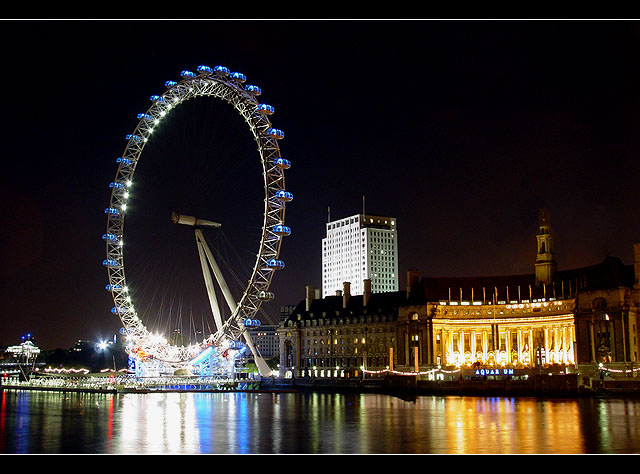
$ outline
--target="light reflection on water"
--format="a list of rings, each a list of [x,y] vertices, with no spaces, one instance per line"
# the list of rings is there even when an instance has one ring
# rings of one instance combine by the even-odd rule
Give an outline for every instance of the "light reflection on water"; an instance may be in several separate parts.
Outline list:
[[[222,454],[227,453],[347,453],[525,454],[640,453],[640,400],[598,399],[569,399],[541,400],[533,398],[422,396],[412,400],[373,394],[211,393],[128,394],[124,395],[5,391],[0,393],[0,453]]]

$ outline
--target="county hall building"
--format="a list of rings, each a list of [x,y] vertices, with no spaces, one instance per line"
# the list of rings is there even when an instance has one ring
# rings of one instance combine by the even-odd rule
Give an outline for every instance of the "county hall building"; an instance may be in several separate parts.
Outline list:
[[[414,372],[425,374],[491,373],[508,368],[511,374],[526,373],[544,368],[552,371],[575,372],[596,376],[600,367],[605,367],[613,373],[635,376],[639,369],[640,255],[640,244],[634,244],[634,264],[626,265],[618,258],[608,257],[596,265],[568,270],[557,270],[548,212],[540,213],[536,258],[530,274],[493,277],[421,277],[415,272],[408,272],[406,286],[403,290],[375,291],[376,280],[368,273],[361,282],[342,281],[341,289],[336,289],[334,276],[328,280],[335,290],[331,295],[307,286],[305,299],[292,309],[278,329],[280,345],[280,377],[361,377],[363,373]],[[360,238],[350,237],[362,248],[362,228],[353,228]],[[398,257],[395,228],[393,238],[394,259]],[[363,288],[361,292],[351,291],[355,287]]]

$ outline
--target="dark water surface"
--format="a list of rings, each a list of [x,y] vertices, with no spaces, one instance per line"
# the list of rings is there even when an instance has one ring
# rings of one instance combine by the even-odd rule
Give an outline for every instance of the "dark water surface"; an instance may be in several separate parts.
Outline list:
[[[5,390],[0,393],[0,453],[63,454],[67,453],[124,454],[269,454],[273,453],[364,454],[624,454],[640,452],[640,399],[565,399],[543,400],[533,398],[421,396],[409,401],[390,396],[373,394],[170,393],[113,395]]]

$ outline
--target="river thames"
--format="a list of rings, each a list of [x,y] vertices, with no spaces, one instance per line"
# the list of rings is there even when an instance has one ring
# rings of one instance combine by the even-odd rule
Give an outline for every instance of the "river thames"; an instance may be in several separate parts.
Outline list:
[[[0,452],[4,454],[390,454],[635,454],[640,452],[640,399],[591,398],[556,399],[493,397],[420,396],[410,400],[379,394],[277,393],[173,393],[117,394],[72,393],[4,390],[0,394]]]

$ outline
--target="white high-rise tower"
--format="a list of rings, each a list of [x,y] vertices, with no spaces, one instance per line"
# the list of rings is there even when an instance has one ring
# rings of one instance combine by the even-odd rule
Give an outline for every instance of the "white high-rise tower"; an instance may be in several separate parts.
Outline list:
[[[342,290],[344,282],[350,282],[351,295],[364,294],[364,279],[371,280],[371,293],[380,293],[398,290],[398,261],[397,224],[395,218],[364,214],[360,214],[326,223],[326,236],[322,241],[322,297],[335,295],[338,290]]]

